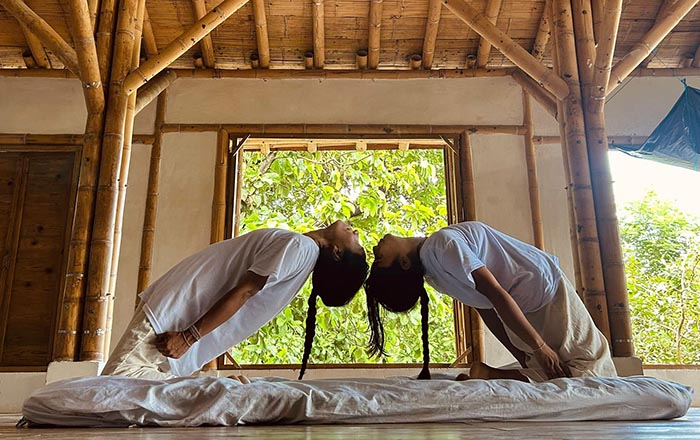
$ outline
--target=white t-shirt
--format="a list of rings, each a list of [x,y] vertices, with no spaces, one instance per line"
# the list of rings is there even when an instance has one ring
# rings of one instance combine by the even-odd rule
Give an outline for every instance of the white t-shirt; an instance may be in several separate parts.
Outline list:
[[[420,251],[420,258],[425,270],[425,279],[435,289],[475,308],[490,309],[494,307],[485,296],[476,290],[472,272],[481,267],[486,266],[505,290],[509,293],[524,313],[536,311],[552,300],[562,275],[556,257],[498,231],[480,222],[465,222],[446,227],[429,236],[424,243]]]
[[[241,236],[214,244],[180,262],[140,294],[146,314],[156,333],[160,334],[169,331],[182,331],[198,321],[216,302],[237,285],[247,270],[268,278],[262,290],[248,300],[239,311],[213,331],[205,335],[179,359],[168,358],[172,374],[180,376],[190,375],[231,347],[247,338],[279,313],[294,297],[302,287],[312,271],[319,254],[319,248],[313,239],[298,233],[279,229],[259,229]]]

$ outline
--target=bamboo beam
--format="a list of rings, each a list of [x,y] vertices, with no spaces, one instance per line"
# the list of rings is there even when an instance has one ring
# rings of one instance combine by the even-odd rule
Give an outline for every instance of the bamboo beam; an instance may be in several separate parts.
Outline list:
[[[610,330],[598,235],[586,146],[585,127],[582,105],[572,17],[571,4],[569,0],[553,0],[554,14],[554,31],[560,74],[566,79],[570,92],[562,102],[564,113],[560,115],[566,137],[566,149],[570,172],[581,276],[582,294],[587,308],[597,326],[610,342]]]
[[[368,23],[369,28],[368,37],[368,69],[377,69],[379,62],[380,49],[381,31],[382,20],[383,0],[370,0],[369,16]]]
[[[150,277],[152,265],[153,248],[157,210],[159,191],[159,175],[160,171],[163,133],[161,129],[164,122],[165,112],[167,104],[167,90],[158,95],[157,102],[156,117],[154,127],[155,137],[151,152],[148,183],[141,246],[139,272],[138,270],[137,292],[139,293],[146,289],[150,282]]]
[[[137,69],[129,74],[125,80],[123,86],[124,90],[128,94],[135,92],[138,87],[146,83],[161,71],[162,71],[204,37],[210,33],[245,4],[248,0],[225,0],[173,41],[156,56],[148,60]]]
[[[117,208],[115,217],[114,232],[108,292],[112,294],[108,301],[107,319],[106,321],[103,354],[109,355],[110,341],[113,317],[113,309],[116,292],[116,288],[122,237],[122,228],[129,176],[132,141],[137,94],[133,93],[128,97],[121,157],[121,162],[118,183]],[[134,40],[131,58],[131,70],[137,68],[140,62],[142,27],[145,10],[145,1],[140,1],[138,6],[134,28]]]
[[[144,51],[148,60],[158,55],[158,50],[150,18],[148,14],[147,8],[144,14],[143,33],[143,41]]]
[[[361,70],[301,69],[271,69],[261,70],[249,69],[245,70],[177,69],[172,69],[178,77],[189,78],[237,78],[260,79],[268,80],[273,79],[365,79],[369,80],[384,79],[447,79],[481,77],[503,77],[511,74],[515,69],[505,68],[507,69],[478,69],[418,70]]]
[[[431,69],[433,65],[436,42],[439,26],[440,17],[442,8],[442,4],[440,0],[430,0],[428,9],[428,13],[422,53],[423,65],[423,69]]]
[[[253,11],[255,23],[255,29],[257,44],[257,51],[259,58],[259,66],[264,69],[268,69],[270,64],[270,57],[269,40],[267,28],[267,23],[265,7],[265,0],[252,0]]]
[[[47,22],[40,17],[21,0],[0,0],[1,5],[44,44],[62,61],[67,68],[77,75],[79,75],[79,68],[77,56],[75,50],[67,43],[62,38]]]
[[[536,155],[535,146],[533,140],[534,126],[533,126],[529,96],[524,89],[522,95],[523,105],[523,123],[527,130],[523,136],[525,144],[525,153],[529,195],[534,245],[541,250],[544,250],[544,237],[539,190]]]
[[[83,332],[80,359],[103,361],[106,357],[103,351],[109,300],[113,292],[109,292],[114,233],[118,199],[118,180],[120,175],[121,157],[127,111],[128,97],[122,85],[130,70],[132,54],[135,43],[135,29],[136,15],[140,5],[145,0],[122,0],[119,5],[110,82],[109,97],[103,138],[98,187],[90,251],[87,292],[83,320]]]
[[[597,112],[602,110],[604,106],[607,93],[607,86],[609,82],[622,8],[622,0],[606,0],[603,12],[604,16],[601,21],[600,26],[600,31],[598,39],[598,47],[596,52],[589,103],[585,105],[589,111]]]
[[[37,66],[44,69],[49,69],[52,67],[50,61],[44,48],[41,42],[25,25],[20,23],[21,28],[26,40],[31,53],[33,59]]]
[[[142,134],[134,134],[132,137],[132,144],[142,144],[151,145],[154,143],[155,137],[154,135]]]
[[[564,99],[569,91],[566,82],[551,71],[503,32],[490,23],[484,15],[480,13],[463,0],[441,0],[444,5],[458,17],[499,50],[510,60],[559,99]]]
[[[75,211],[70,240],[68,247],[66,273],[62,288],[62,294],[57,320],[57,334],[54,339],[53,360],[76,360],[80,341],[80,324],[85,294],[85,275],[87,271],[88,253],[88,244],[90,240],[102,137],[105,112],[105,92],[101,82],[97,52],[93,32],[93,25],[87,3],[79,0],[66,1],[70,28],[76,47],[82,81],[82,87],[88,113],[83,141],[83,150],[80,165],[80,176],[77,190]]]
[[[643,136],[608,136],[608,145],[611,145],[610,149],[616,149],[612,146],[617,145],[639,145],[643,144],[647,137]],[[533,140],[535,144],[561,144],[561,136],[534,136]]]
[[[41,135],[25,133],[0,133],[0,145],[33,145],[37,144],[60,145],[82,145],[84,136],[81,134],[57,134]]]
[[[0,69],[0,77],[32,78],[58,78],[75,79],[76,75],[68,69],[31,69],[19,68],[17,69]]]
[[[138,91],[134,110],[136,115],[139,113],[149,104],[162,92],[168,87],[177,79],[177,75],[173,71],[169,69],[159,74],[145,86]]]
[[[654,22],[655,24],[668,15],[668,12],[671,6],[673,6],[678,0],[663,0],[657,12]],[[640,64],[641,68],[646,68],[650,64],[653,59],[655,55],[653,49],[651,52]]]
[[[383,136],[394,138],[432,135],[437,136],[455,134],[466,131],[472,134],[501,134],[522,135],[525,131],[525,127],[518,125],[383,125],[317,124],[163,124],[163,132],[212,132],[223,128],[233,134],[241,133],[279,137],[298,135],[310,135],[315,137],[332,136],[352,136],[359,139],[370,136],[378,138]]]
[[[531,53],[538,61],[542,61],[544,57],[547,44],[551,35],[551,25],[549,20],[551,5],[551,0],[546,0],[540,22]]]
[[[513,79],[532,97],[551,115],[556,119],[557,117],[557,99],[528,76],[520,70],[515,70],[512,75]]]
[[[612,355],[624,357],[634,356],[627,286],[613,191],[613,182],[608,159],[608,139],[606,134],[604,110],[605,88],[610,70],[622,4],[622,0],[607,0],[605,6],[605,16],[600,26],[600,51],[595,58],[595,69],[593,73],[593,87],[584,88],[584,111],[590,171],[599,240],[611,335],[611,345]],[[580,22],[575,33],[593,34],[593,24]]]
[[[657,22],[652,27],[636,45],[613,67],[607,89],[608,94],[627,78],[639,65],[675,27],[699,1],[697,0],[678,0],[674,5],[669,8],[667,15]]]
[[[487,67],[491,47],[491,43],[483,37],[481,37],[477,48],[476,65],[478,67]],[[496,25],[501,5],[501,0],[488,0],[483,14],[490,23],[495,26]]]
[[[203,37],[199,43],[202,54],[203,63],[206,68],[215,68],[215,56],[213,44],[211,37],[211,33]],[[193,9],[193,13],[195,21],[202,19],[206,14],[206,6],[204,0],[192,0]]]
[[[323,69],[325,62],[325,35],[324,0],[312,0],[312,22],[314,46],[313,55],[314,53],[314,60],[313,67],[317,69]]]

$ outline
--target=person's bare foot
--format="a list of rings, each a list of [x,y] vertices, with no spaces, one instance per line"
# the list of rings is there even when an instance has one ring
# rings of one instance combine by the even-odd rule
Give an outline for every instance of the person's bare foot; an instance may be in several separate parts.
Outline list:
[[[474,361],[470,367],[470,373],[471,378],[476,379],[480,379],[487,380],[492,378],[491,372],[493,369],[489,366],[484,363],[479,361]]]
[[[469,375],[464,373],[460,373],[455,379],[455,381],[463,381],[470,380],[471,378]]]
[[[230,375],[232,376],[227,376],[227,378],[240,382],[242,384],[248,384],[251,382],[250,381],[246,376],[240,375]]]

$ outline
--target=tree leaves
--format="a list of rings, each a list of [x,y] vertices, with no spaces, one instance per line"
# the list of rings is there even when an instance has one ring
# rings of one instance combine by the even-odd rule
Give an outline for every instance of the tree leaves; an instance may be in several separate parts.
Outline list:
[[[443,155],[441,150],[411,150],[406,152],[392,151],[358,152],[350,151],[316,152],[276,152],[266,157],[260,153],[246,153],[242,190],[241,233],[264,227],[283,227],[302,232],[323,227],[338,219],[348,220],[358,230],[370,264],[372,259],[371,247],[386,233],[405,235],[426,235],[446,225],[446,204]],[[389,356],[384,359],[369,359],[365,350],[369,337],[364,293],[362,289],[349,305],[341,308],[327,308],[318,302],[317,329],[311,361],[318,363],[421,362],[422,358],[420,312],[418,307],[406,314],[389,314],[385,316],[386,346]],[[232,349],[232,354],[239,363],[300,363],[302,355],[305,323],[310,285],[310,280],[284,311],[247,340]],[[451,362],[455,356],[455,345],[452,300],[429,289],[431,359],[436,362]]]

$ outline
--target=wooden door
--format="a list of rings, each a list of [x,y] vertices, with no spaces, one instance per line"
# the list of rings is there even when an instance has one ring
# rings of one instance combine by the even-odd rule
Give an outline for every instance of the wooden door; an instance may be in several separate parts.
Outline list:
[[[0,255],[2,263],[0,275],[0,367],[4,370],[33,370],[45,368],[51,359],[58,304],[64,270],[66,245],[73,205],[76,171],[76,152],[0,152]]]

